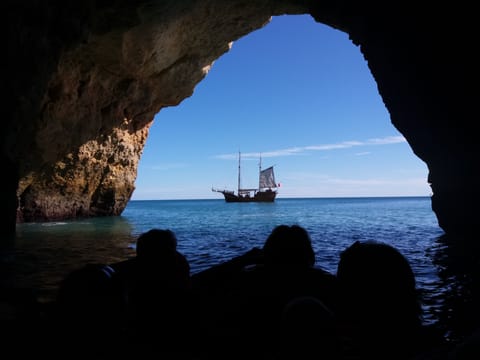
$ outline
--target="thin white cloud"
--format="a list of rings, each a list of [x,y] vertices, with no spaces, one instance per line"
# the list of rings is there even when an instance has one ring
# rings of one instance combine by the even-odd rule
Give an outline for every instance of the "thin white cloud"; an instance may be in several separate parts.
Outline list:
[[[370,145],[379,145],[390,144],[401,143],[406,142],[406,139],[402,136],[387,136],[389,137],[381,138],[375,138],[367,140],[367,144]]]
[[[337,149],[350,148],[356,146],[366,145],[366,143],[365,142],[355,141],[346,141],[341,143],[331,144],[317,145],[309,146],[305,147],[305,150],[314,150],[318,151],[333,150]]]
[[[383,138],[374,138],[363,141],[346,141],[332,144],[314,145],[299,147],[295,147],[259,153],[242,153],[242,159],[246,160],[250,158],[258,159],[260,156],[264,158],[279,157],[298,155],[301,155],[309,151],[325,151],[348,148],[364,146],[397,144],[406,142],[406,139],[402,136],[388,136]],[[223,154],[214,156],[214,158],[228,160],[234,160],[238,159],[238,154]],[[359,154],[364,155],[368,152],[358,153]]]

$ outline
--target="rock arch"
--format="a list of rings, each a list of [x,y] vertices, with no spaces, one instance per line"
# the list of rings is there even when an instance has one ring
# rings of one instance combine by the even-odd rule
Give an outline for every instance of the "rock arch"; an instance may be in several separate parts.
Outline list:
[[[427,164],[432,191],[432,207],[442,228],[449,234],[472,234],[476,223],[475,209],[480,193],[475,184],[479,172],[473,116],[473,79],[478,64],[469,50],[473,44],[473,14],[460,5],[444,9],[440,5],[423,11],[406,2],[385,5],[370,1],[321,2],[304,0],[269,1],[265,0],[204,1],[136,1],[57,3],[8,3],[8,74],[6,83],[7,115],[2,136],[1,158],[5,168],[2,217],[8,234],[14,234],[16,221],[50,220],[89,216],[119,215],[133,192],[137,166],[153,117],[161,108],[178,104],[192,93],[197,83],[202,80],[215,60],[228,50],[231,42],[267,24],[271,16],[286,14],[309,14],[317,21],[346,32],[364,55],[395,127],[404,135],[416,155]],[[456,28],[445,23],[461,19]]]

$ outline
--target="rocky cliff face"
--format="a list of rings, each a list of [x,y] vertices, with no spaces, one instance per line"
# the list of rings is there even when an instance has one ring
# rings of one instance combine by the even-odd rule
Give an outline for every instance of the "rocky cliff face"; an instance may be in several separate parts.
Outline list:
[[[137,131],[130,131],[129,121],[125,120],[123,128],[114,128],[109,135],[98,135],[98,139],[88,141],[73,152],[68,153],[65,157],[39,171],[33,172],[20,179],[17,193],[20,201],[17,213],[17,221],[49,221],[91,216],[120,215],[127,203],[133,191],[138,162],[148,133],[148,124]]]
[[[429,167],[433,193],[432,206],[444,230],[453,233],[472,231],[476,223],[475,212],[480,190],[474,185],[479,174],[473,125],[474,103],[469,88],[478,63],[468,54],[468,40],[473,38],[467,13],[438,7],[434,13],[412,9],[406,4],[386,4],[383,8],[374,2],[343,1],[340,5],[314,1],[222,0],[186,1],[120,1],[111,2],[63,2],[8,3],[8,76],[5,84],[8,109],[2,137],[1,159],[6,169],[3,218],[11,234],[15,232],[15,221],[45,221],[88,216],[117,215],[123,211],[134,189],[137,165],[154,115],[167,106],[174,106],[193,94],[194,88],[204,77],[216,59],[229,50],[231,42],[267,24],[271,15],[309,13],[318,21],[345,31],[364,54],[395,126],[407,138],[413,150]],[[445,18],[465,17],[460,28],[445,25]]]
[[[216,1],[195,3],[166,1],[154,3],[144,3],[133,6],[126,3],[118,8],[66,8],[18,9],[16,26],[22,27],[26,35],[19,47],[33,40],[43,42],[43,52],[54,52],[56,56],[38,56],[19,59],[31,67],[36,67],[38,61],[41,68],[32,70],[38,82],[34,87],[26,84],[22,89],[30,99],[29,114],[17,114],[17,132],[9,150],[16,159],[19,169],[17,221],[47,221],[87,216],[118,215],[123,211],[134,189],[137,167],[154,115],[164,107],[176,105],[192,94],[195,86],[207,73],[214,60],[229,50],[232,41],[268,23],[272,9],[261,2],[251,7],[245,2],[234,2],[226,6]],[[44,16],[37,19],[41,24],[29,24],[29,19],[22,20],[23,12],[37,11]],[[63,40],[61,33],[68,33],[71,37]],[[64,17],[59,24],[58,16]]]

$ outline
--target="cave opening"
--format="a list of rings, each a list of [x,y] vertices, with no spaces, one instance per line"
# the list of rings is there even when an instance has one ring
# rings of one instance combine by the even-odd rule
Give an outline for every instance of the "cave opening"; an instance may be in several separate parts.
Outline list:
[[[199,83],[191,96],[175,107],[163,108],[155,117],[139,164],[133,200],[150,199],[215,199],[220,195],[211,192],[210,187],[235,188],[237,179],[237,152],[242,150],[242,182],[247,187],[254,187],[259,156],[265,166],[276,165],[277,177],[281,184],[278,198],[308,197],[428,196],[431,192],[427,180],[428,167],[412,151],[408,143],[393,125],[360,49],[351,42],[346,33],[315,21],[308,15],[286,15],[273,17],[270,23],[233,43],[231,50],[216,60],[206,77]]]
[[[235,42],[232,51],[216,61],[211,72],[204,81],[199,84],[197,89],[192,97],[187,99],[178,107],[163,109],[155,121],[147,145],[158,142],[166,146],[164,150],[158,151],[145,148],[139,170],[142,171],[142,167],[148,167],[148,153],[151,152],[151,158],[157,158],[163,155],[168,160],[171,153],[180,153],[186,161],[182,162],[161,163],[159,166],[172,165],[167,174],[163,173],[159,176],[158,172],[161,168],[156,168],[157,173],[153,178],[153,186],[167,188],[163,182],[169,175],[175,183],[180,185],[179,190],[171,189],[167,196],[174,198],[181,198],[182,193],[177,191],[183,191],[183,187],[179,180],[185,179],[184,185],[198,184],[198,193],[193,197],[198,198],[204,198],[204,192],[213,200],[215,195],[209,192],[213,181],[219,185],[229,185],[235,181],[236,171],[234,162],[217,159],[214,166],[207,166],[197,161],[198,157],[193,157],[192,153],[199,156],[203,155],[201,151],[206,143],[220,144],[219,139],[228,143],[229,153],[212,151],[207,155],[234,155],[240,146],[241,151],[265,152],[270,149],[277,150],[284,150],[284,154],[289,154],[288,158],[297,160],[291,167],[281,161],[274,161],[279,167],[279,179],[282,183],[282,191],[285,198],[290,197],[305,196],[300,193],[288,192],[291,181],[287,170],[300,165],[308,157],[313,158],[312,152],[316,155],[326,153],[330,155],[335,151],[344,155],[349,151],[353,158],[359,159],[372,157],[368,151],[353,152],[364,146],[384,150],[391,146],[397,146],[411,151],[407,143],[403,141],[386,146],[388,141],[397,139],[388,137],[368,136],[360,138],[355,137],[350,139],[340,138],[327,142],[295,143],[293,147],[289,142],[286,147],[278,138],[278,134],[288,133],[291,139],[303,139],[311,135],[318,139],[318,134],[324,134],[328,129],[325,125],[335,122],[335,120],[322,118],[318,119],[309,119],[309,122],[305,123],[303,129],[297,118],[285,123],[279,120],[279,115],[272,116],[273,122],[264,130],[263,137],[269,136],[277,142],[274,147],[267,147],[267,150],[257,149],[258,141],[253,141],[252,134],[260,130],[258,124],[265,120],[269,114],[259,113],[263,116],[256,117],[257,113],[252,115],[242,112],[249,108],[251,101],[245,101],[239,106],[235,108],[229,108],[222,118],[218,118],[216,123],[211,124],[208,135],[212,135],[212,138],[197,133],[198,137],[194,137],[189,140],[185,137],[185,131],[193,129],[190,123],[184,121],[185,114],[178,115],[177,119],[169,120],[169,112],[184,111],[189,101],[200,100],[199,94],[203,86],[205,86],[223,60],[234,56],[234,53],[241,43],[272,27],[274,22],[265,28],[255,32]],[[112,261],[125,255],[123,245],[135,239],[125,236],[126,233],[138,234],[142,229],[136,224],[132,225],[127,215],[114,219],[98,219],[70,221],[47,224],[23,224],[19,225],[20,230],[17,237],[17,245],[16,254],[19,258],[32,259],[28,255],[22,253],[22,246],[27,245],[29,241],[38,240],[38,248],[42,251],[50,246],[54,236],[50,236],[51,229],[57,229],[57,235],[62,232],[63,226],[75,225],[75,241],[71,243],[66,240],[60,248],[66,262],[70,254],[76,256],[74,260],[82,263],[86,260],[91,261]],[[186,169],[190,163],[195,163],[208,172],[209,178],[202,183],[198,177],[187,174]],[[276,106],[285,112],[290,104],[300,103],[298,87],[293,86],[296,92],[290,94],[289,98]],[[414,178],[420,179],[421,186],[426,190],[425,195],[430,192],[426,179],[426,171],[419,159],[411,154],[418,164],[420,176]],[[143,186],[143,176],[140,171],[137,180],[137,189],[132,199],[142,199],[143,195],[139,193]],[[197,255],[204,256],[206,251],[211,249],[198,241],[195,245]],[[325,158],[307,161],[310,166],[317,166],[324,171]],[[390,153],[389,164],[394,169],[399,169],[402,163],[396,161],[396,154]],[[351,184],[346,177],[338,177],[334,183],[337,190],[339,186]],[[114,257],[105,258],[105,248],[118,250]],[[189,121],[196,121],[201,122],[208,119],[208,116],[200,118],[195,113],[193,117],[188,115]],[[29,238],[29,233],[33,233],[36,229],[41,229],[41,237],[37,239]],[[75,247],[87,238],[90,242],[88,244],[84,243],[85,249],[76,252]],[[309,183],[318,188],[322,180],[333,180],[320,177]],[[318,132],[309,126],[317,122],[321,123],[323,130]],[[349,161],[344,169],[355,172],[354,161]],[[201,240],[208,239],[208,235],[199,231],[196,235],[200,237],[192,240]],[[358,131],[362,131],[367,120],[357,122]],[[404,178],[405,173],[396,175],[397,182],[393,181],[388,185],[398,185],[398,179]],[[161,130],[158,135],[159,141],[153,140],[157,125]],[[369,170],[368,174],[373,174],[373,164],[368,167],[362,166],[362,170]],[[238,121],[232,118],[232,113],[245,115]],[[245,138],[251,139],[251,145],[238,144]],[[222,249],[217,254],[224,256],[232,255],[231,249],[222,253]],[[283,80],[290,85],[295,85],[295,79],[289,78]],[[226,128],[230,131],[225,135],[216,131],[222,128]],[[83,253],[86,258],[79,259],[77,255],[81,253],[88,248],[88,254]],[[383,125],[391,125],[387,116],[382,118]],[[172,126],[172,130],[177,129],[177,134],[167,129],[162,128],[163,125]],[[380,189],[380,182],[368,183],[376,189]],[[226,95],[231,95],[229,87],[221,87]],[[35,267],[41,268],[41,259],[36,258]],[[366,181],[356,181],[355,185],[368,185]],[[232,141],[231,134],[238,134],[238,141]],[[47,257],[46,263],[50,264],[55,262],[51,257]],[[158,222],[158,226],[168,226],[169,222]],[[251,87],[252,90],[258,90],[262,88],[257,83],[255,87]],[[288,75],[285,70],[278,78]],[[243,249],[242,244],[235,249],[239,251]],[[170,138],[174,140],[173,145],[167,142]],[[422,250],[415,250],[422,257]],[[39,273],[34,276],[40,277],[46,275]],[[311,81],[317,85],[323,81]],[[179,235],[183,235],[183,229],[179,229]],[[271,92],[262,92],[262,97]],[[299,154],[303,150],[310,152],[307,157],[307,152]],[[373,162],[374,165],[380,165],[382,162]],[[109,221],[113,221],[115,226],[110,226]],[[213,102],[211,108],[218,109]],[[344,192],[342,196],[348,196],[349,192]],[[271,67],[277,61],[268,63]],[[332,189],[332,181],[327,189]],[[290,186],[296,190],[300,186]],[[67,267],[63,267],[62,271],[68,271]],[[105,240],[113,241],[106,245]],[[42,268],[51,270],[47,265]],[[207,127],[207,122],[203,122],[203,126]],[[346,128],[352,125],[343,124]],[[271,97],[263,101],[271,101]],[[334,150],[327,147],[333,145]],[[196,224],[191,224],[192,228],[195,228]],[[253,76],[249,71],[246,75]],[[392,126],[389,130],[396,131]],[[144,199],[151,198],[148,194]],[[252,159],[252,164],[258,159]],[[193,198],[190,193],[187,198]],[[250,214],[240,214],[245,217]],[[70,233],[67,237],[73,239]],[[318,28],[322,24],[315,24]],[[176,143],[180,147],[173,147]],[[154,196],[160,198],[162,194]],[[352,79],[347,77],[346,82]],[[60,267],[66,264],[61,262]],[[53,256],[54,252],[47,254]],[[211,253],[216,253],[214,248]],[[310,93],[316,93],[316,89]],[[91,234],[97,234],[96,238]],[[316,40],[310,39],[312,43]],[[326,196],[322,194],[315,196]],[[91,229],[91,233],[86,232]],[[233,237],[233,233],[228,235]],[[334,236],[336,234],[326,234]],[[244,175],[249,178],[248,174]],[[52,285],[51,281],[48,286]],[[98,247],[99,251],[95,251]]]
[[[378,238],[396,244],[410,259],[417,274],[421,274],[419,284],[430,297],[426,303],[426,323],[435,323],[439,304],[433,298],[439,294],[437,274],[431,258],[425,259],[423,252],[431,250],[441,233],[429,204],[431,190],[427,181],[428,170],[424,162],[416,156],[403,136],[391,123],[389,114],[378,92],[377,85],[359,48],[353,44],[346,33],[316,22],[308,15],[287,15],[272,18],[270,23],[233,43],[230,51],[215,61],[206,78],[199,83],[191,96],[175,107],[164,108],[155,117],[139,165],[135,191],[123,216],[134,218],[143,208],[142,201],[157,200],[166,201],[155,206],[166,208],[154,216],[165,224],[170,224],[184,241],[178,245],[191,261],[195,272],[203,270],[209,261],[225,260],[262,243],[258,238],[249,243],[233,233],[226,242],[209,242],[216,229],[213,225],[208,230],[191,219],[175,221],[174,215],[182,213],[177,207],[190,207],[191,203],[172,204],[171,200],[209,200],[223,202],[222,195],[209,191],[212,187],[235,189],[237,178],[237,151],[242,151],[242,180],[246,187],[255,187],[259,155],[265,166],[276,165],[277,179],[281,184],[277,201],[302,198],[363,198],[414,197],[425,198],[421,210],[417,215],[415,205],[408,212],[413,222],[407,225],[401,218],[391,220],[394,215],[377,213],[378,220],[400,224],[398,229],[384,229],[366,220],[365,227],[372,226],[366,232],[354,230],[364,220],[360,214],[350,213],[343,221],[355,224],[339,230],[340,235],[310,219],[299,216],[298,221],[304,221],[315,239],[329,238],[335,245],[330,257],[322,254],[322,244],[316,242],[318,258],[334,273],[338,249],[345,248],[352,239]],[[220,220],[222,227],[238,228],[243,216],[254,209],[238,210],[238,218]],[[261,216],[255,212],[248,215],[264,217],[274,216],[263,208]],[[217,213],[207,205],[202,210]],[[210,245],[207,251],[205,244],[205,237]],[[226,235],[224,230],[218,230],[218,234]],[[417,239],[420,245],[411,246]],[[143,227],[137,234],[149,229]],[[411,227],[419,228],[409,233]],[[199,216],[193,212],[192,218]]]

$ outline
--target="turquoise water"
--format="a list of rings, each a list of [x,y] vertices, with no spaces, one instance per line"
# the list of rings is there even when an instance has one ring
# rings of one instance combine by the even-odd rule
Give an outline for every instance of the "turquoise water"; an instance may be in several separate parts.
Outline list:
[[[399,248],[411,262],[418,276],[435,278],[435,270],[428,258],[428,253],[436,239],[443,234],[431,209],[429,197],[413,197],[411,198],[361,198],[279,199],[274,203],[226,203],[222,200],[170,201],[134,201],[130,203],[123,215],[127,222],[131,225],[134,236],[153,227],[170,228],[176,232],[179,243],[179,248],[189,259],[193,272],[201,270],[215,263],[226,260],[248,250],[253,246],[261,246],[272,229],[279,224],[298,224],[309,230],[316,253],[317,264],[335,273],[340,251],[356,240],[374,239],[387,242]]]
[[[437,239],[443,234],[432,211],[430,197],[393,197],[389,198],[330,198],[308,199],[278,199],[273,203],[226,203],[222,200],[130,201],[122,216],[49,223],[18,224],[15,244],[3,252],[3,265],[7,271],[3,281],[10,281],[21,287],[32,287],[37,289],[41,299],[48,300],[53,298],[59,282],[69,271],[88,262],[112,263],[133,256],[135,252],[135,239],[141,233],[152,228],[169,228],[177,234],[179,250],[187,256],[193,273],[241,254],[255,246],[261,247],[272,228],[280,224],[298,224],[309,230],[316,253],[317,265],[335,273],[340,251],[357,240],[375,239],[389,243],[397,247],[410,261],[426,299],[427,322],[434,322],[442,293],[444,289],[434,259],[438,248]]]

